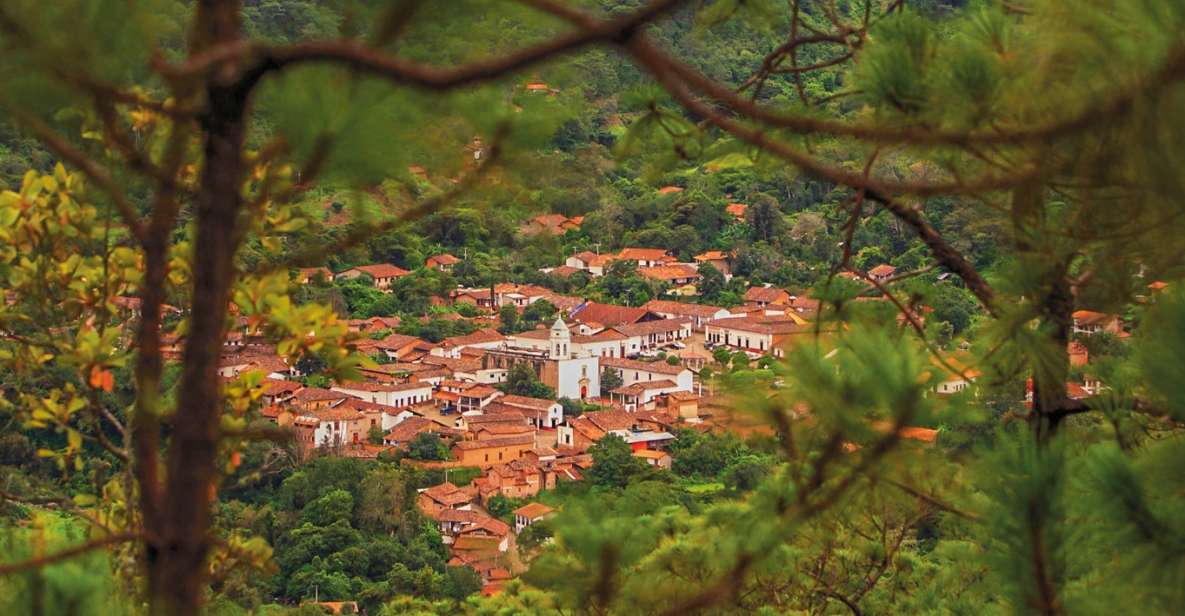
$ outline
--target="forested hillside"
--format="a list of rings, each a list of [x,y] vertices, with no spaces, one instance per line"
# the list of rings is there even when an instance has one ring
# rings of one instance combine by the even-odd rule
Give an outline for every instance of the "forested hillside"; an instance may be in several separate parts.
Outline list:
[[[1175,613],[1185,596],[1185,537],[1180,470],[1185,409],[1183,266],[1185,10],[1178,1],[588,0],[148,0],[0,1],[0,182],[0,610],[15,614],[214,614]]]

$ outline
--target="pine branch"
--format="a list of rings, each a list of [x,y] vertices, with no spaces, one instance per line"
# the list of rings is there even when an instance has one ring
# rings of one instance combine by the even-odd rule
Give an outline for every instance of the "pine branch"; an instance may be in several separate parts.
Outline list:
[[[362,42],[343,40],[306,41],[282,46],[268,46],[240,40],[217,46],[191,57],[183,63],[173,65],[157,62],[157,70],[170,81],[178,82],[205,74],[214,67],[227,62],[236,62],[245,67],[237,85],[246,93],[265,75],[297,64],[327,62],[345,66],[357,71],[384,78],[392,82],[435,90],[449,90],[489,81],[595,43],[618,42],[632,38],[642,26],[659,18],[687,0],[653,0],[649,4],[631,14],[615,19],[597,21],[568,34],[562,35],[495,59],[477,61],[451,68],[434,67],[392,56]]]

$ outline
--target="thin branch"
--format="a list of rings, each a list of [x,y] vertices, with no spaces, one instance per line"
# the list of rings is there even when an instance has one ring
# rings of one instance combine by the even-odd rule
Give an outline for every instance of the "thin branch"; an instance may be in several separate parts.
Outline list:
[[[1045,177],[1051,171],[1035,166],[1012,175],[984,175],[969,181],[939,182],[905,182],[883,178],[864,180],[862,175],[825,162],[784,142],[772,138],[762,130],[748,127],[696,99],[676,75],[676,71],[667,63],[672,60],[643,37],[637,37],[625,46],[631,54],[679,103],[692,112],[705,118],[721,129],[739,139],[789,162],[808,173],[835,183],[855,188],[869,189],[869,197],[892,194],[909,194],[925,196],[979,193],[1009,188]]]
[[[774,111],[739,96],[730,89],[701,73],[686,63],[668,57],[669,68],[690,86],[745,117],[768,125],[806,134],[821,133],[879,142],[903,142],[916,144],[941,145],[1041,143],[1082,132],[1101,122],[1126,115],[1134,109],[1138,100],[1185,78],[1185,44],[1174,49],[1157,69],[1138,79],[1105,102],[1085,109],[1074,115],[1041,125],[1016,127],[995,127],[990,131],[953,131],[919,127],[909,128],[894,128],[876,125],[854,124]]]
[[[600,20],[575,32],[560,36],[495,59],[478,61],[451,68],[429,66],[389,55],[362,42],[346,40],[309,41],[280,46],[269,46],[247,41],[238,41],[214,47],[179,64],[157,64],[157,70],[169,80],[184,80],[204,74],[214,67],[228,61],[240,61],[245,68],[238,86],[247,91],[265,74],[298,64],[317,62],[331,62],[387,79],[393,82],[437,90],[447,90],[491,80],[595,43],[618,42],[631,38],[644,25],[668,13],[687,0],[653,0],[649,4],[631,14],[616,19]]]
[[[140,533],[120,533],[102,537],[56,553],[38,557],[24,561],[14,563],[0,564],[0,576],[10,575],[23,572],[32,569],[38,569],[48,565],[67,560],[106,546],[138,540],[144,536]]]
[[[937,498],[907,484],[888,477],[881,477],[879,479],[909,494],[938,509],[958,516],[968,520],[975,521],[979,520],[978,516],[972,513],[961,510]]]
[[[394,217],[377,224],[353,228],[344,236],[329,244],[306,249],[265,267],[258,274],[265,274],[321,260],[328,254],[339,254],[378,235],[397,228],[438,211],[469,190],[475,182],[493,168],[500,156],[499,138],[495,137],[484,162],[472,172],[467,175],[449,191],[427,199]],[[500,134],[506,131],[504,127],[499,129]]]
[[[0,97],[0,105],[22,125],[29,129],[43,144],[64,161],[78,169],[109,195],[129,231],[138,242],[143,243],[145,232],[133,205],[108,170],[73,145],[42,120]]]

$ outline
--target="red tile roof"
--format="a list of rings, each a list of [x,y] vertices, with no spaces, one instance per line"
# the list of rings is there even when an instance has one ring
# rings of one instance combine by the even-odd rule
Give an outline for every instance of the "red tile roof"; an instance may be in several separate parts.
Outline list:
[[[662,281],[671,281],[685,279],[697,279],[701,277],[696,268],[685,264],[673,264],[667,265],[638,268],[638,273],[645,277],[655,280]]]
[[[782,289],[775,287],[750,287],[744,294],[745,301],[750,302],[758,302],[771,303],[787,297],[788,293]]]
[[[656,313],[679,315],[680,316],[691,316],[703,318],[710,318],[719,312],[724,309],[718,306],[706,305],[664,300],[651,300],[641,307]]]
[[[613,329],[627,336],[644,336],[657,333],[664,333],[676,331],[684,328],[685,326],[690,327],[690,319],[686,317],[679,317],[675,318],[655,320],[629,324],[625,324],[614,326]]]
[[[534,441],[534,434],[516,435],[478,441],[459,441],[454,446],[462,450],[471,450],[519,445],[532,444]]]
[[[634,323],[643,319],[650,312],[644,308],[638,308],[591,302],[587,302],[572,312],[572,318],[581,322],[594,322],[609,326],[618,325],[624,323]]]
[[[533,502],[514,510],[513,514],[517,516],[522,516],[532,520],[549,514],[553,512],[553,508],[540,503]]]
[[[648,362],[623,358],[609,357],[603,357],[600,361],[601,366],[620,369],[644,371],[659,374],[663,374],[675,376],[689,369],[680,365],[671,366],[664,361]]]
[[[657,248],[646,248],[628,247],[620,250],[616,256],[620,259],[627,260],[668,261],[675,261],[674,257],[668,254],[668,250]]]
[[[437,255],[430,257],[425,261],[428,266],[439,265],[452,265],[460,262],[460,259],[448,253]]]
[[[351,268],[346,271],[358,271],[368,274],[374,278],[389,278],[405,276],[412,272],[391,264],[381,263],[383,264],[364,265]]]

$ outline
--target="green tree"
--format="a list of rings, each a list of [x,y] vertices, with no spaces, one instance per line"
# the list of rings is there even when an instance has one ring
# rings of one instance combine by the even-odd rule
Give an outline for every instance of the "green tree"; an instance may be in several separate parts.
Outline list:
[[[698,266],[697,271],[700,276],[700,280],[697,284],[697,290],[701,299],[706,302],[714,302],[718,300],[720,295],[726,288],[726,281],[722,272],[715,266],[705,261]]]
[[[608,392],[623,386],[624,382],[619,372],[611,368],[606,367],[602,369],[600,377],[600,386],[602,390]]]
[[[646,464],[632,455],[631,449],[621,437],[614,435],[608,435],[600,439],[589,448],[594,464],[587,472],[588,479],[593,485],[609,488],[625,488],[631,481],[647,472]]]
[[[499,310],[499,326],[498,331],[503,334],[508,335],[517,333],[522,330],[519,326],[520,322],[518,309],[513,305],[503,305]]]
[[[529,365],[524,363],[520,363],[513,366],[509,371],[505,382],[496,387],[509,394],[525,396],[543,399],[555,399],[555,393],[552,388],[541,382]]]
[[[450,452],[439,434],[428,432],[420,432],[407,444],[407,455],[410,459],[433,461],[442,461],[450,458]]]

